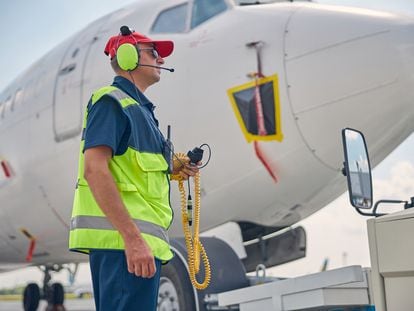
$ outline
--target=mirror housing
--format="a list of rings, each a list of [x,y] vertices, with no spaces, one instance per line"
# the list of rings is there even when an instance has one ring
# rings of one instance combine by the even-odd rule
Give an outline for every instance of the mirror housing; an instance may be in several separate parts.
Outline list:
[[[350,202],[357,210],[362,209],[369,209],[372,207],[373,197],[371,169],[368,153],[364,136],[361,132],[350,128],[346,128],[342,130],[342,138],[344,153],[344,167],[343,172],[347,178],[348,187]]]

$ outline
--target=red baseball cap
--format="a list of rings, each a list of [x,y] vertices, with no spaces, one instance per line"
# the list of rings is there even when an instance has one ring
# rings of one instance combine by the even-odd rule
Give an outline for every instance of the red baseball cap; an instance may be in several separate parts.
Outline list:
[[[126,26],[121,26],[121,33],[115,36],[112,36],[108,41],[105,48],[104,53],[112,59],[116,54],[117,50],[119,46],[125,43],[129,43],[135,45],[138,43],[153,43],[155,48],[159,54],[163,58],[167,57],[173,52],[174,46],[174,42],[167,40],[153,40],[149,38],[142,34],[138,33]]]

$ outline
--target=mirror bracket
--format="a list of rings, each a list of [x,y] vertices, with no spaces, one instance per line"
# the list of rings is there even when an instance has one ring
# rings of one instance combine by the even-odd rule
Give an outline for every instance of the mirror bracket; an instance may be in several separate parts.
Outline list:
[[[347,171],[345,166],[346,164],[346,162],[343,162],[343,167],[341,171],[344,176],[346,177],[347,175]]]
[[[411,197],[410,200],[410,202],[406,201],[405,206],[404,204],[404,209],[413,208],[414,206],[414,197]]]

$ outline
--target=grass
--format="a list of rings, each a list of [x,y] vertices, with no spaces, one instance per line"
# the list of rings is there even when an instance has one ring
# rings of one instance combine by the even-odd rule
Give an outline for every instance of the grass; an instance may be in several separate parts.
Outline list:
[[[6,295],[0,295],[0,301],[15,301],[22,300],[22,295],[14,294],[8,294]]]
[[[18,294],[7,294],[5,295],[0,295],[0,301],[21,301],[22,299],[22,295]],[[74,295],[76,294],[70,293],[65,293],[65,299],[69,299],[68,300],[73,299],[77,299],[79,298]],[[87,299],[89,299],[93,296],[89,295],[86,295],[82,298]]]

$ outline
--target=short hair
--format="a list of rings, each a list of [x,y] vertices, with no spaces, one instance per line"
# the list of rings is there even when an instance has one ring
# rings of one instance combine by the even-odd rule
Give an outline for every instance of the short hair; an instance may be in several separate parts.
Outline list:
[[[120,73],[122,70],[119,65],[117,61],[117,59],[115,55],[111,60],[110,62],[111,66],[115,73]]]

